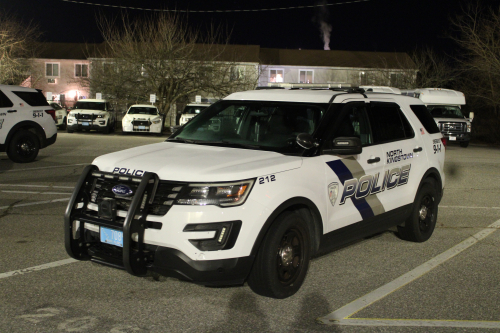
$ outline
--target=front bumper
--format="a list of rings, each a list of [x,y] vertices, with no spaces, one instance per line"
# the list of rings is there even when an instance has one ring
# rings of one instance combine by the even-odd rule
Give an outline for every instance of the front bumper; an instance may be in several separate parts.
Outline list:
[[[456,142],[470,141],[470,134],[468,133],[461,133],[455,134],[457,133],[452,133],[442,132],[443,137],[444,137],[450,142],[458,141]]]
[[[123,124],[122,122],[122,132],[139,133],[161,133],[162,128],[162,124],[161,123],[157,124],[150,124],[150,126],[135,126],[130,123],[128,124]]]
[[[158,219],[164,222],[156,222],[147,213],[150,200],[146,200],[144,194],[155,192],[159,182],[157,175],[147,171],[140,180],[127,212],[119,211],[114,219],[104,218],[94,210],[88,215],[88,207],[99,206],[90,202],[87,189],[95,183],[92,178],[92,172],[101,172],[93,165],[86,167],[76,186],[65,213],[65,245],[67,253],[72,257],[79,260],[90,260],[113,267],[124,269],[131,274],[141,276],[149,271],[205,285],[236,285],[244,282],[250,271],[254,259],[254,255],[242,255],[238,257],[225,257],[229,251],[211,251],[196,242],[206,240],[206,235],[214,233],[211,237],[222,237],[211,229],[203,228],[206,224],[189,224],[176,230],[172,223],[166,223],[164,219]],[[123,236],[123,247],[102,243],[100,237],[102,227],[121,231]],[[232,248],[240,231],[241,221],[213,223],[214,224],[240,223],[238,227],[227,231],[227,247]],[[191,254],[175,248],[183,245],[188,249],[193,249]],[[172,246],[164,239],[171,238]],[[201,227],[188,229],[189,225]]]
[[[100,119],[92,121],[78,121],[74,119],[69,119],[67,125],[67,129],[75,131],[76,130],[92,130],[103,131],[107,126],[107,119]]]

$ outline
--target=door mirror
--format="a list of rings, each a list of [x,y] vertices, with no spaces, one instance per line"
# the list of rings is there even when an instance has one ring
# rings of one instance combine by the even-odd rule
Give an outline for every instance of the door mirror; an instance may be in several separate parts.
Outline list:
[[[362,144],[360,139],[356,137],[338,137],[333,140],[331,149],[324,149],[323,152],[324,154],[343,155],[356,155],[362,153]]]
[[[301,133],[297,135],[296,140],[297,144],[301,147],[305,149],[310,149],[314,147],[316,147],[318,146],[311,134],[305,133]]]

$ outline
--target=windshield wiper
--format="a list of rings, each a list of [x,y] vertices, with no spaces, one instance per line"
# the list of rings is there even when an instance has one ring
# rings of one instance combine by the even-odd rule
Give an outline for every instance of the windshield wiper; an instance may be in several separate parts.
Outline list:
[[[247,144],[231,142],[222,140],[218,141],[196,141],[195,143],[199,144],[216,145],[221,145],[229,147],[241,148],[239,147],[246,148],[255,149],[259,149],[263,146]]]
[[[171,138],[173,139],[168,139],[164,141],[170,142],[174,141],[184,143],[190,143],[190,144],[194,143],[198,143],[198,141],[194,140],[183,139],[179,138]]]

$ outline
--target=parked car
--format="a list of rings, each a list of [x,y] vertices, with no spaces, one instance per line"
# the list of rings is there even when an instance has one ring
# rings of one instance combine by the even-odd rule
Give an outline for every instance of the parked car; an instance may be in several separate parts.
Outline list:
[[[139,132],[144,133],[156,133],[161,134],[163,125],[163,117],[160,113],[158,109],[153,105],[141,104],[137,104],[131,106],[128,110],[124,116],[122,120],[122,132],[125,133]]]
[[[56,116],[56,111],[47,103],[46,99],[40,90],[16,86],[6,85],[0,85],[0,152],[7,152],[8,157],[15,162],[22,163],[31,162],[37,157],[39,150],[48,146],[55,142],[57,137]]]
[[[79,100],[67,116],[67,132],[71,133],[75,131],[88,130],[96,130],[106,134],[114,130],[115,126],[116,117],[113,106],[107,100],[101,99],[86,99],[84,100]]]
[[[48,101],[48,104],[55,110],[56,116],[56,125],[59,129],[64,130],[66,130],[67,124],[67,116],[68,112],[66,108],[63,107],[59,104],[53,101]]]

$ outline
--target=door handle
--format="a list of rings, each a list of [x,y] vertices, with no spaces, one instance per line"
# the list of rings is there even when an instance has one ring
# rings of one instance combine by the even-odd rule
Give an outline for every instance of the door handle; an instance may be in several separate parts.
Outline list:
[[[380,158],[379,157],[375,157],[377,158],[370,159],[369,158],[367,162],[370,164],[371,164],[375,163],[380,162]]]
[[[421,147],[416,147],[418,148],[414,148],[413,151],[414,152],[420,152],[424,149]]]
[[[9,113],[17,112],[17,110],[7,110],[8,114]]]

